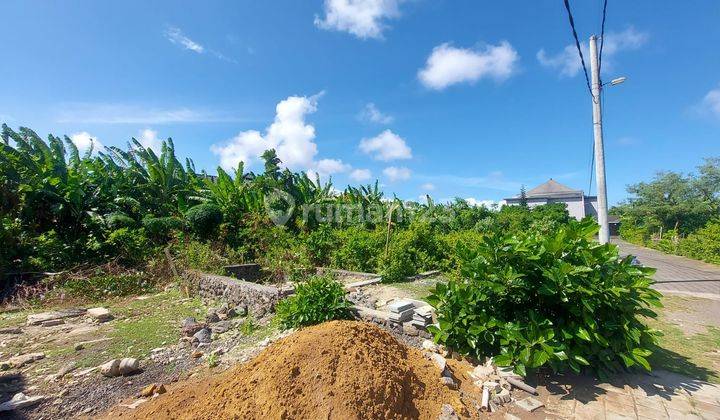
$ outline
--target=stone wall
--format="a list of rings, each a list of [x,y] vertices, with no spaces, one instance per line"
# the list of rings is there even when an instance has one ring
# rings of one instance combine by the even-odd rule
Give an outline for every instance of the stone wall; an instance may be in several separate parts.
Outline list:
[[[378,274],[372,273],[357,272],[345,270],[323,267],[316,267],[316,274],[318,275],[333,274],[338,281],[345,284],[350,283],[366,280],[370,280],[375,279],[380,277]]]
[[[288,295],[292,290],[280,289],[274,286],[264,285],[236,279],[231,277],[209,274],[194,270],[187,270],[184,274],[187,281],[191,283],[200,297],[204,299],[222,300],[233,306],[246,306],[250,314],[259,318],[274,310],[276,303]]]

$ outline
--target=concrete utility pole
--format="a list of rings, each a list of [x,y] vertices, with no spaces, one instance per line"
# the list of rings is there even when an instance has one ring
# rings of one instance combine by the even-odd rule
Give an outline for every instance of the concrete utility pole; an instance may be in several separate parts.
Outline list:
[[[594,147],[597,185],[598,210],[598,222],[600,227],[599,234],[599,243],[604,244],[609,243],[609,232],[607,198],[604,150],[602,124],[601,101],[600,93],[602,88],[600,80],[597,41],[597,37],[594,35],[590,37],[589,45],[591,70],[591,86],[593,106],[593,117]]]

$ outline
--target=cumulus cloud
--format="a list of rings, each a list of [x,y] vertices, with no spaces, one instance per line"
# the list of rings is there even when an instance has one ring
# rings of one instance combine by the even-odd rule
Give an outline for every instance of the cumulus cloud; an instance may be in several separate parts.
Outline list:
[[[361,39],[373,38],[382,39],[384,30],[388,27],[385,21],[400,17],[399,5],[405,0],[325,0],[323,10],[325,15],[323,19],[316,15],[314,22],[316,26],[322,29],[347,32]]]
[[[421,185],[421,189],[425,191],[432,191],[436,188],[434,184],[430,183],[425,183]]]
[[[104,147],[98,138],[85,131],[73,133],[70,137],[71,140],[78,149],[78,150],[82,152],[88,150],[92,145],[94,152],[99,150]]]
[[[475,49],[455,47],[448,43],[442,44],[434,48],[427,60],[425,67],[418,71],[418,77],[422,84],[430,89],[441,90],[452,85],[465,82],[472,83],[484,78],[490,78],[500,81],[507,79],[514,71],[519,56],[516,50],[505,40],[496,45],[488,45],[483,48]]]
[[[387,177],[390,182],[400,181],[409,179],[411,175],[411,171],[405,167],[396,167],[392,166],[384,169],[383,174]]]
[[[489,209],[493,209],[499,206],[499,203],[493,200],[479,200],[475,198],[471,197],[467,198],[465,198],[465,201],[471,206],[481,207],[485,207]]]
[[[708,115],[720,118],[720,87],[718,87],[709,91],[704,97],[700,103],[697,107],[698,112],[703,115]]]
[[[337,159],[327,159],[315,160],[318,150],[315,140],[316,135],[314,126],[306,122],[306,117],[317,111],[317,102],[322,93],[312,96],[291,96],[278,103],[276,107],[276,115],[272,124],[267,127],[264,133],[257,130],[249,130],[241,132],[233,138],[223,143],[213,144],[209,149],[220,158],[220,165],[227,169],[234,168],[241,160],[247,168],[258,162],[262,154],[269,149],[275,149],[278,157],[284,166],[293,170],[307,170],[309,175],[313,178],[317,174],[322,177],[350,170],[350,166]]]
[[[387,114],[382,113],[377,107],[374,103],[367,103],[360,114],[360,119],[374,123],[383,124],[389,124],[393,122],[394,118]]]
[[[158,138],[157,131],[153,130],[149,128],[145,128],[147,129],[140,130],[137,140],[143,147],[152,149],[156,152],[160,152],[162,145],[162,140]]]
[[[605,39],[603,49],[603,68],[608,69],[612,67],[612,59],[618,52],[636,50],[643,46],[647,41],[649,37],[647,33],[638,31],[633,27],[629,27],[621,32],[609,32],[605,35]],[[549,54],[543,49],[539,50],[536,56],[541,65],[554,69],[559,70],[561,76],[571,77],[577,75],[582,69],[582,65],[575,44],[569,44],[562,51],[555,54]],[[581,43],[581,49],[586,60],[589,60],[589,46],[588,41]]]
[[[355,169],[351,171],[349,175],[352,180],[359,182],[367,181],[368,180],[372,177],[372,172],[368,169]]]
[[[363,153],[371,155],[374,159],[384,161],[407,159],[413,158],[411,149],[406,143],[404,139],[394,133],[390,130],[385,130],[377,136],[372,138],[362,139],[359,146],[360,149]]]
[[[203,46],[184,35],[180,28],[170,26],[165,30],[164,34],[167,39],[174,44],[178,45],[188,50],[201,54],[205,52],[205,48]]]

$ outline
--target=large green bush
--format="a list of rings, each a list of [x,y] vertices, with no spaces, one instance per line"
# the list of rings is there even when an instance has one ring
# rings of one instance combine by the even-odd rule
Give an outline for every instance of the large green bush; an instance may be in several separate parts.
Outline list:
[[[558,371],[568,368],[579,372],[583,366],[589,366],[601,375],[635,366],[650,370],[647,359],[656,340],[656,333],[643,324],[642,316],[656,316],[649,306],[660,306],[660,293],[650,288],[653,269],[633,266],[630,257],[620,258],[615,245],[599,245],[590,238],[598,231],[594,221],[587,220],[582,222],[572,222],[552,234],[542,235],[532,232],[516,236],[498,234],[485,236],[481,243],[461,249],[461,279],[451,281],[446,285],[438,284],[429,300],[437,309],[439,328],[431,327],[436,340],[462,353],[477,357],[492,356],[499,366],[513,365],[517,373],[526,374],[526,368],[537,368],[547,365]]]
[[[152,240],[159,243],[166,242],[172,235],[176,231],[180,231],[184,228],[184,224],[182,220],[176,217],[147,217],[143,219],[142,223],[148,237]]]
[[[680,242],[680,253],[688,257],[706,261],[711,263],[720,264],[720,219],[715,219],[708,222],[706,226],[689,235]]]
[[[216,231],[223,219],[223,215],[221,210],[217,205],[211,204],[200,204],[191,208],[186,212],[185,216],[189,226],[195,234],[204,239],[210,238]]]
[[[351,227],[337,232],[339,245],[332,254],[331,259],[331,265],[335,268],[364,272],[376,272],[378,264],[378,258],[383,251],[385,241],[383,233],[377,230],[371,231],[365,229],[361,227]]]
[[[295,328],[312,325],[335,319],[349,319],[351,315],[349,308],[351,304],[347,301],[343,285],[329,276],[314,276],[309,279],[296,285],[295,295],[289,297],[279,302],[276,307],[276,314],[281,325],[285,328]]]
[[[111,253],[118,256],[121,262],[128,265],[137,265],[143,263],[152,250],[148,241],[144,233],[144,229],[134,229],[122,228],[112,232],[108,237],[106,243]]]
[[[445,256],[443,249],[437,235],[428,223],[414,222],[407,229],[394,232],[391,236],[387,254],[383,254],[380,263],[380,272],[385,282],[399,281],[423,271],[440,268],[441,261]]]

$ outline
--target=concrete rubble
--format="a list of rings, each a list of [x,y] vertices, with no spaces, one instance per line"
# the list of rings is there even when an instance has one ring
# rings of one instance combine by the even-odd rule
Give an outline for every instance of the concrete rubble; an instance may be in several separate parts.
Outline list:
[[[0,412],[11,411],[24,408],[36,404],[40,402],[47,397],[43,396],[35,396],[29,397],[21,392],[14,395],[13,398],[7,401],[0,404]]]
[[[137,359],[131,358],[124,358],[122,359],[114,359],[107,362],[99,367],[100,373],[105,376],[110,377],[124,376],[131,375],[140,371],[139,362]]]
[[[106,322],[112,320],[113,316],[107,308],[101,307],[93,308],[87,310],[87,315],[94,321],[100,323]]]

